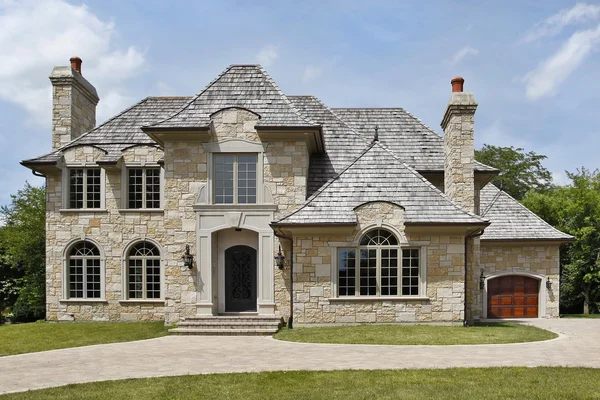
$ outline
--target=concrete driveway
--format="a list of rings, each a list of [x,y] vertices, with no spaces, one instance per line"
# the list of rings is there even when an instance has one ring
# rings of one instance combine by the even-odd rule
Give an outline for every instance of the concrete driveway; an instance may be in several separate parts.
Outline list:
[[[0,393],[13,392],[59,386],[74,383],[121,379],[192,374],[292,370],[388,369],[514,366],[569,366],[600,367],[600,319],[563,319],[559,320],[536,320],[528,323],[559,333],[560,337],[550,341],[530,343],[493,345],[411,346],[309,344],[284,342],[267,337],[247,337],[225,336],[206,337],[194,336],[170,336],[142,341],[90,346],[11,356],[0,357]]]

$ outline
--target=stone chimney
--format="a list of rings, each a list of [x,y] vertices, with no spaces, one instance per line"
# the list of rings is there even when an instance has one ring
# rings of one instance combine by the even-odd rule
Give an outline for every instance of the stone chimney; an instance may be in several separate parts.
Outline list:
[[[445,157],[444,168],[444,181],[445,193],[454,201],[468,211],[475,212],[476,206],[474,180],[474,115],[478,105],[472,93],[463,93],[464,78],[456,77],[451,80],[452,88],[452,93],[445,112],[441,125],[444,132],[444,153]]]
[[[99,100],[96,90],[81,74],[82,59],[78,57],[72,57],[70,66],[55,67],[49,77],[53,87],[53,102],[52,149],[56,150],[82,134],[94,128],[96,123],[96,106]]]

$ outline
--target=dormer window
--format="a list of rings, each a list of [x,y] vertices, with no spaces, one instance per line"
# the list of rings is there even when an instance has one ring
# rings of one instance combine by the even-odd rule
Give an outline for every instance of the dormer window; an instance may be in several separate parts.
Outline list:
[[[257,163],[258,159],[257,154],[251,153],[243,154],[214,154],[214,204],[257,204]]]

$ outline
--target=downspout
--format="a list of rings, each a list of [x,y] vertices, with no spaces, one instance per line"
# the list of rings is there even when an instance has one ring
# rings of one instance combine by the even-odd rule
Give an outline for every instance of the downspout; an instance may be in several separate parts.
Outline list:
[[[294,259],[293,246],[294,246],[292,237],[283,235],[281,229],[279,234],[274,230],[276,237],[288,240],[290,241],[290,259],[289,263],[290,267],[290,315],[288,321],[288,326],[287,324],[288,329],[293,329],[293,288],[293,282],[294,284],[293,275],[293,265]]]
[[[465,327],[468,326],[467,313],[467,293],[468,271],[468,244],[467,246],[468,239],[480,236],[484,233],[483,229],[478,230],[480,231],[476,231],[469,235],[465,236],[464,243],[464,263],[465,267],[464,280],[464,304],[463,308],[464,312],[463,326]]]

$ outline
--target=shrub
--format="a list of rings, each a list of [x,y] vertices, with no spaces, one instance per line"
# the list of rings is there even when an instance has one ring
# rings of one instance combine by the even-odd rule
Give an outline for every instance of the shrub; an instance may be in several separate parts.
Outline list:
[[[33,322],[41,319],[45,319],[45,302],[44,293],[33,287],[35,285],[27,285],[21,290],[17,299],[12,308],[13,317],[15,322]]]

